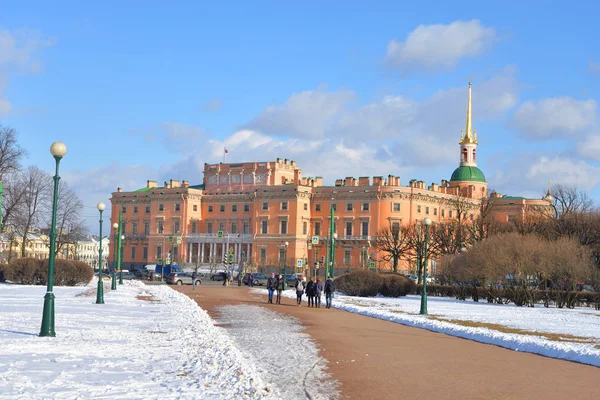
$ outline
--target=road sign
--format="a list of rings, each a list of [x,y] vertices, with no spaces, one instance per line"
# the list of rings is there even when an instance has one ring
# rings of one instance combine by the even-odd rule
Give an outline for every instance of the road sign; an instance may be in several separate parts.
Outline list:
[[[233,254],[229,254],[228,259],[229,263],[233,263],[234,262],[234,258]]]
[[[298,259],[297,262],[297,266],[298,268],[302,268],[303,264],[303,260],[302,259]]]
[[[308,246],[308,250],[312,250],[312,243],[309,243]]]
[[[169,243],[172,243],[173,241],[173,236],[169,236],[168,239]]]
[[[234,253],[234,248],[232,247],[229,248],[229,253],[232,254]]]
[[[217,237],[219,238],[223,238],[224,234],[224,231],[222,230],[218,230],[217,233]]]
[[[375,269],[375,262],[371,261],[370,263],[369,261],[369,268],[373,269],[374,267]]]
[[[182,238],[181,237],[177,237],[177,244],[181,244],[182,242]]]
[[[319,237],[317,236],[312,236],[312,244],[314,245],[318,245],[319,243]]]

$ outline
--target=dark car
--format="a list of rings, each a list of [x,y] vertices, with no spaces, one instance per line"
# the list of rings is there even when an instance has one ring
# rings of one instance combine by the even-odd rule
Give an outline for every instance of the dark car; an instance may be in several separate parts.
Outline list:
[[[140,279],[148,277],[149,271],[147,268],[139,268],[141,269],[136,269],[132,270],[132,272],[135,276],[135,277]]]
[[[126,280],[138,279],[138,277],[133,272],[127,271],[128,272],[123,272],[123,279]]]
[[[266,285],[267,280],[267,276],[263,273],[251,273],[252,277],[253,285],[255,286],[259,286]],[[249,285],[249,273],[246,273],[243,278],[242,281],[245,285]]]
[[[210,276],[210,280],[215,281],[223,281],[224,279],[224,273],[222,272],[218,272]]]

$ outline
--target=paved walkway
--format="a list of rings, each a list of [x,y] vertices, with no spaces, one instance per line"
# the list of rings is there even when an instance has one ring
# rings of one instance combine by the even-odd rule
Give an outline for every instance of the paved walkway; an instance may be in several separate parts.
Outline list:
[[[298,317],[321,349],[321,355],[329,361],[329,371],[342,384],[341,391],[343,399],[484,399],[488,400],[533,399],[597,399],[600,392],[600,368],[510,350],[454,337],[334,309],[297,307],[294,299],[282,299],[283,305],[266,304],[266,296],[254,294],[246,287],[215,287],[203,286],[194,291],[188,286],[176,288],[193,298],[199,305],[215,316],[217,306],[227,304],[255,304]],[[256,339],[268,345],[268,338]]]

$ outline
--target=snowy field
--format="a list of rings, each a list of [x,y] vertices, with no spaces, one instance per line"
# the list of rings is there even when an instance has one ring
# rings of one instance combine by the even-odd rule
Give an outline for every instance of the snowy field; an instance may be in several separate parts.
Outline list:
[[[420,316],[420,296],[413,295],[400,298],[366,297],[353,297],[336,294],[333,302],[334,308],[420,328],[499,346],[518,351],[528,352],[592,365],[600,367],[600,311],[589,308],[563,309],[538,307],[532,308],[467,301],[461,301],[449,298],[428,297],[428,316]],[[284,296],[295,299],[295,291],[289,290],[284,292]],[[266,293],[266,289],[255,289],[256,292]],[[306,295],[302,304],[306,306]]]
[[[275,399],[281,398],[243,354],[224,330],[215,326],[211,318],[189,298],[165,286],[147,286],[135,281],[128,281],[113,292],[105,285],[105,305],[95,305],[95,280],[87,287],[55,287],[56,303],[56,338],[39,338],[45,286],[0,285],[0,398],[5,399]]]

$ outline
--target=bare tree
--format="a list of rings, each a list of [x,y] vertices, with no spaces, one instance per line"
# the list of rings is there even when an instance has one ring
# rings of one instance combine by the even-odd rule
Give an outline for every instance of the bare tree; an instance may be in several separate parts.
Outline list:
[[[18,171],[21,165],[21,160],[27,153],[17,142],[17,133],[15,129],[6,126],[0,125],[0,181],[4,183],[5,176],[11,173]]]
[[[50,197],[50,191],[52,179],[47,173],[34,166],[29,166],[21,175],[20,184],[23,186],[24,192],[21,205],[15,218],[15,225],[19,232],[22,239],[21,246],[21,256],[26,257],[26,249],[28,242],[28,237],[33,228],[39,227],[41,220],[41,213],[44,209],[44,206]]]
[[[580,212],[584,213],[592,210],[593,202],[586,193],[580,190],[575,186],[569,186],[561,184],[554,184],[551,190],[556,217],[559,217],[573,213]]]
[[[406,231],[403,229],[394,229],[391,227],[386,227],[377,233],[376,238],[373,244],[374,247],[383,254],[382,259],[387,262],[392,261],[393,271],[397,272],[399,261],[406,258],[409,247],[408,235],[402,234]]]
[[[408,259],[415,262],[417,267],[418,284],[422,283],[423,273],[423,266],[425,259],[436,259],[440,254],[439,243],[434,239],[436,236],[435,230],[437,229],[437,224],[430,225],[429,229],[428,242],[426,239],[426,230],[427,228],[420,223],[404,227],[404,234],[408,240],[408,245],[409,249],[407,253]]]
[[[1,232],[4,233],[7,231],[7,226],[10,230],[14,230],[15,226],[15,216],[19,213],[19,209],[22,205],[22,201],[25,194],[25,187],[21,184],[20,175],[21,174],[15,173],[5,175],[3,183],[2,204],[2,219]]]
[[[477,209],[477,205],[473,203],[472,199],[466,197],[460,193],[452,198],[445,199],[445,203],[449,206],[450,210],[454,212],[457,224],[456,227],[461,228],[456,231],[455,239],[459,248],[465,245],[468,238],[465,233],[463,226],[467,221],[469,216],[469,212],[473,212],[472,215],[474,215],[474,211]]]
[[[61,181],[59,184],[57,207],[57,214],[56,229],[57,233],[56,242],[55,254],[57,254],[62,250],[64,246],[76,243],[86,232],[85,224],[82,219],[83,203],[79,198],[68,186],[65,182]],[[46,222],[47,226],[51,227],[51,214],[52,202],[48,201],[46,207],[48,218]]]

